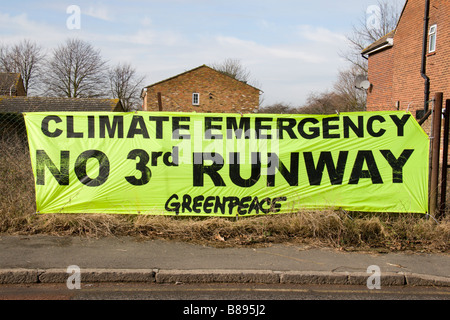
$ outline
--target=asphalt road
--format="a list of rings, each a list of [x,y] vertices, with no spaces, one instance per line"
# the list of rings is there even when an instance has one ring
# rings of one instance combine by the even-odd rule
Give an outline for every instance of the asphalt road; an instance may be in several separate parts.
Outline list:
[[[127,317],[134,315],[146,318],[184,319],[299,319],[318,314],[321,318],[336,317],[339,313],[347,318],[387,315],[391,318],[411,318],[422,312],[438,315],[447,310],[450,297],[450,287],[428,287],[420,286],[386,287],[370,290],[363,286],[309,285],[215,284],[180,284],[104,283],[82,284],[81,288],[69,290],[65,284],[56,284],[0,285],[0,307],[5,314],[17,312],[24,318],[35,317],[39,313],[45,312],[45,318],[60,318],[62,314],[96,317],[104,319],[116,318],[120,315]]]
[[[184,301],[207,300],[224,300],[228,301],[237,300],[259,301],[264,300],[409,300],[450,300],[450,287],[416,287],[412,286],[398,287],[385,287],[370,290],[366,287],[362,286],[336,285],[305,285],[281,284],[187,284],[103,283],[82,284],[80,289],[68,289],[65,283],[57,284],[32,284],[0,285],[0,300],[175,300]]]

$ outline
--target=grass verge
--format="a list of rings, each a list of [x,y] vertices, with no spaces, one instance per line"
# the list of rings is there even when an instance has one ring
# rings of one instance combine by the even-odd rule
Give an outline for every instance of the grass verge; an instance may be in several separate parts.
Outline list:
[[[450,247],[450,215],[438,221],[427,219],[423,215],[412,214],[367,213],[332,211],[305,211],[286,214],[236,218],[129,215],[74,214],[66,215],[53,214],[45,215],[35,215],[34,181],[27,147],[15,140],[0,141],[0,234],[17,234],[24,235],[45,234],[65,236],[69,235],[86,237],[131,236],[140,239],[163,239],[197,243],[218,247],[241,246],[258,246],[282,243],[304,244],[315,247],[330,247],[345,250],[357,250],[387,252],[409,250],[423,252],[448,252]]]

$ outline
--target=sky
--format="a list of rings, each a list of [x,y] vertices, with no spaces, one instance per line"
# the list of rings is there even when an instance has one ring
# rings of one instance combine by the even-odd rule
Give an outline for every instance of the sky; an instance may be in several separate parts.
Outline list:
[[[353,26],[370,18],[370,7],[377,4],[378,0],[197,0],[68,1],[22,0],[15,2],[0,0],[0,45],[12,45],[24,39],[32,40],[41,46],[48,57],[57,46],[71,38],[85,40],[101,51],[101,55],[112,66],[118,63],[130,63],[140,75],[145,76],[144,86],[155,83],[204,64],[209,65],[222,62],[228,58],[237,59],[250,73],[250,83],[263,91],[263,107],[276,103],[284,103],[296,107],[303,105],[309,94],[331,90],[339,71],[350,67],[340,54],[348,49],[346,37],[351,33]],[[402,8],[405,0],[393,0]],[[72,8],[79,8],[79,13]]]

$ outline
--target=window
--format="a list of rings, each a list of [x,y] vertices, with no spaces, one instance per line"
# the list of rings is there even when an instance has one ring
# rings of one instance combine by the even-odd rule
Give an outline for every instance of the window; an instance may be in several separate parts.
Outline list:
[[[430,53],[435,52],[436,48],[436,33],[437,25],[435,24],[436,25],[432,25],[429,30],[429,48],[428,52]]]
[[[195,105],[199,105],[199,93],[193,93],[192,96],[192,104]]]

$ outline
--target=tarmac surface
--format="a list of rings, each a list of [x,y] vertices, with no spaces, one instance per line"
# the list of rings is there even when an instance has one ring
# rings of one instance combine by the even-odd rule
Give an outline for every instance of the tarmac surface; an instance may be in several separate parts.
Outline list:
[[[370,253],[343,252],[332,249],[312,249],[305,246],[276,244],[262,248],[216,248],[185,243],[156,240],[143,241],[126,237],[116,238],[112,237],[96,239],[79,237],[33,236],[4,236],[0,237],[0,284],[39,283],[64,283],[75,272],[73,268],[68,270],[69,266],[78,266],[82,282],[144,282],[167,283],[274,283],[366,285],[379,275],[382,286],[437,286],[450,287],[450,254],[411,253],[386,253],[380,254]]]

